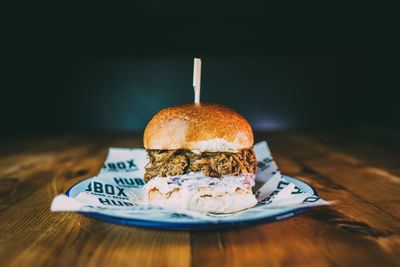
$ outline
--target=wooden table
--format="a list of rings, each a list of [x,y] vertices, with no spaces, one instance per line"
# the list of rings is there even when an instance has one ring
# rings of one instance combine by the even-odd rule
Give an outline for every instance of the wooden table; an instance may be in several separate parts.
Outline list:
[[[394,134],[360,133],[260,133],[256,135],[258,141],[267,140],[282,173],[298,178],[312,185],[324,199],[336,201],[334,205],[314,208],[296,217],[279,222],[232,230],[210,231],[170,231],[130,227],[99,221],[74,213],[53,213],[49,211],[51,201],[55,195],[65,192],[69,187],[81,180],[97,174],[101,167],[109,146],[132,147],[142,146],[140,134],[90,134],[2,138],[0,150],[0,266],[220,266],[279,266],[284,265],[327,266],[400,266],[400,138]]]

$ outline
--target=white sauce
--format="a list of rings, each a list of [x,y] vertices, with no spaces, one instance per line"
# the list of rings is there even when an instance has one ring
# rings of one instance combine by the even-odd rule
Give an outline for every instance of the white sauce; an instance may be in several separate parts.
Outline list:
[[[192,146],[196,149],[191,150],[195,153],[206,152],[204,151],[213,152],[238,152],[238,146],[233,143],[227,141],[221,138],[214,138],[216,139],[212,139],[204,141],[199,141]]]

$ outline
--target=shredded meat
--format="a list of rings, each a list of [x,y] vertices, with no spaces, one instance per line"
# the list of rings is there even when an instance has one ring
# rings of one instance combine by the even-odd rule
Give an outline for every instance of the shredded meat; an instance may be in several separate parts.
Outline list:
[[[202,171],[205,175],[213,177],[220,177],[227,174],[236,175],[240,173],[253,173],[257,171],[257,163],[254,150],[252,148],[248,149],[245,149],[237,153],[225,152],[205,152],[198,154],[186,149],[170,150],[160,150],[148,149],[147,151],[150,158],[149,162],[145,167],[146,171],[145,176],[145,180],[147,181],[156,176],[164,177],[168,176],[179,175],[190,172]]]

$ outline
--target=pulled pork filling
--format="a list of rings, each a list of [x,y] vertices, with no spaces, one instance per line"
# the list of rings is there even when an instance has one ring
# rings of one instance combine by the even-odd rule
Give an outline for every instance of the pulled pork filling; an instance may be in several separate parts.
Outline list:
[[[223,175],[237,175],[240,173],[255,173],[257,170],[257,163],[255,153],[252,147],[249,149],[244,149],[237,153],[227,152],[204,152],[197,154],[187,149],[167,150],[162,150],[148,149],[147,152],[150,158],[149,162],[145,167],[145,180],[148,181],[152,178],[157,176],[164,177],[168,176],[181,175],[185,173],[192,172],[202,171],[204,175],[212,177],[220,177]]]

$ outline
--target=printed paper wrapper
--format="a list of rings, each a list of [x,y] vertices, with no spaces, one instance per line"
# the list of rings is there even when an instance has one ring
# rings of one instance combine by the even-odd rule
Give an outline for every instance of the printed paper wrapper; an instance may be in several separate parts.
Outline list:
[[[255,207],[242,211],[230,214],[212,214],[186,210],[171,210],[146,204],[143,187],[146,183],[143,177],[145,172],[144,167],[148,161],[145,149],[110,148],[104,166],[98,175],[80,182],[65,194],[59,195],[54,198],[51,205],[51,211],[63,211],[86,212],[117,217],[122,219],[167,222],[207,222],[212,223],[245,221],[249,219],[255,220],[288,211],[306,207],[330,204],[313,193],[303,191],[294,184],[287,181],[281,174],[272,158],[267,142],[263,141],[254,145],[254,149],[256,154],[258,170],[256,177],[255,195],[259,203]]]

